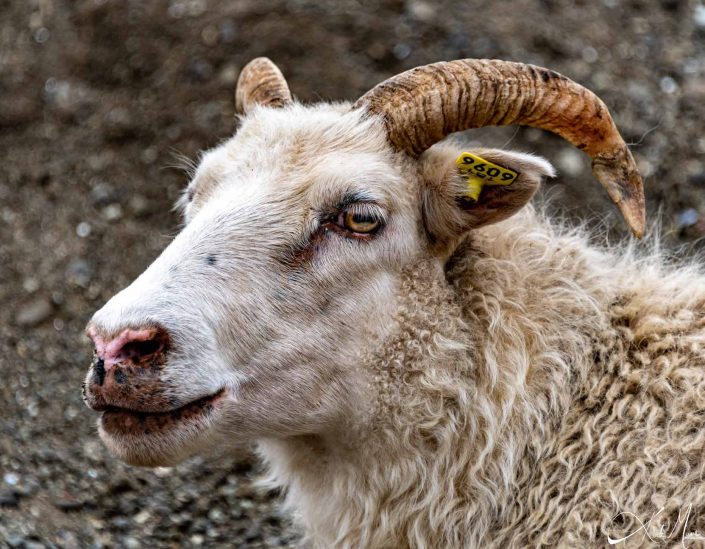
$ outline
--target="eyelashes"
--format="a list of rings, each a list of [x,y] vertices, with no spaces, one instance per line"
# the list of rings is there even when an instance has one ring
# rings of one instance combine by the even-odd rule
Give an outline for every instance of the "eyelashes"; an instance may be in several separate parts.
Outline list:
[[[366,234],[371,235],[378,231],[383,225],[383,219],[371,212],[367,211],[357,211],[350,209],[339,214],[336,224],[341,228],[356,234]]]
[[[351,203],[349,202],[336,212],[322,220],[321,227],[324,230],[333,230],[343,236],[358,239],[368,240],[375,236],[385,225],[386,219],[383,211],[378,205],[368,202],[359,202]]]

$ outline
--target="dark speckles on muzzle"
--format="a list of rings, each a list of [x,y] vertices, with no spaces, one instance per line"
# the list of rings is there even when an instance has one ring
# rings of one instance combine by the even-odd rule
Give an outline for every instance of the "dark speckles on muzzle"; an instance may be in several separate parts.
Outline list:
[[[115,380],[118,384],[123,384],[127,382],[127,376],[123,370],[121,369],[116,369],[114,376]],[[137,388],[137,385],[135,385],[135,388]]]

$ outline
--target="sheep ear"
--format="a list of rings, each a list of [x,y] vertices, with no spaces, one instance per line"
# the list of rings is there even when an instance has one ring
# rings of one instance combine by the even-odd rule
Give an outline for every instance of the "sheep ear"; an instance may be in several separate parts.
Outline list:
[[[425,152],[420,159],[424,181],[424,221],[433,245],[441,251],[453,246],[468,231],[507,219],[516,213],[527,204],[537,190],[543,177],[556,175],[549,161],[530,154],[492,149],[470,149],[463,151],[447,146],[436,146]],[[480,177],[490,167],[494,167],[492,174],[498,169],[515,174],[513,178],[509,175],[504,176],[509,182],[501,181],[503,172],[490,183]],[[461,161],[471,155],[466,164]],[[466,169],[472,165],[473,171]]]
[[[292,97],[287,82],[278,67],[269,58],[261,57],[249,62],[242,70],[238,78],[235,93],[235,106],[237,114],[246,114],[258,105],[276,108],[286,106],[292,102]]]

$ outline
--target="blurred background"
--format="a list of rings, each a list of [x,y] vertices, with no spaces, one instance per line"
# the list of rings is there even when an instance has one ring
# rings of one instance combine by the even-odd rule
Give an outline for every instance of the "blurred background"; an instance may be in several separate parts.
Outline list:
[[[191,0],[125,1],[93,0],[0,0],[0,547],[268,547],[291,544],[296,538],[276,507],[276,494],[259,492],[252,486],[260,471],[253,459],[195,460],[173,469],[141,470],[125,466],[109,456],[96,437],[94,416],[81,404],[80,387],[92,353],[82,330],[92,312],[142,271],[177,232],[180,220],[170,208],[188,179],[176,166],[179,154],[197,160],[199,151],[225,140],[234,131],[233,88],[240,68],[253,57],[267,55],[281,67],[294,94],[302,101],[352,100],[383,79],[419,64],[464,57],[500,58],[548,66],[593,89],[609,106],[645,177],[650,223],[660,214],[667,245],[699,251],[705,230],[705,6],[695,1],[661,0],[515,1],[377,0]],[[624,228],[601,187],[591,177],[588,159],[556,137],[535,129],[479,129],[467,134],[470,141],[542,154],[557,166],[560,176],[548,183],[539,201],[551,200],[553,210],[573,223],[591,220],[607,226],[614,237],[624,236]]]

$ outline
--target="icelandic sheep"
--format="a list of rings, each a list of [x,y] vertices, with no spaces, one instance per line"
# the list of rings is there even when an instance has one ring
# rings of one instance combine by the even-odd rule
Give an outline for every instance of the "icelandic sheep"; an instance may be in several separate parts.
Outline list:
[[[528,65],[498,61],[461,60],[420,67],[384,82],[354,103],[304,105],[293,101],[281,72],[267,59],[257,59],[242,70],[235,96],[242,123],[234,137],[205,155],[182,199],[185,227],[152,265],[94,315],[87,330],[97,350],[83,390],[88,406],[102,412],[98,428],[103,441],[120,459],[142,466],[171,465],[195,454],[255,443],[308,545],[316,547],[387,547],[588,546],[613,544],[701,543],[705,536],[703,462],[705,438],[705,283],[697,266],[669,266],[655,254],[638,256],[633,245],[604,250],[591,245],[583,231],[564,229],[528,204],[543,177],[553,175],[551,164],[533,155],[497,150],[469,150],[484,165],[472,174],[456,163],[463,149],[440,141],[454,131],[490,125],[524,124],[556,132],[592,157],[594,171],[638,237],[644,232],[644,195],[638,171],[604,104],[589,91],[555,72]],[[508,172],[509,185],[487,185],[487,166]]]

